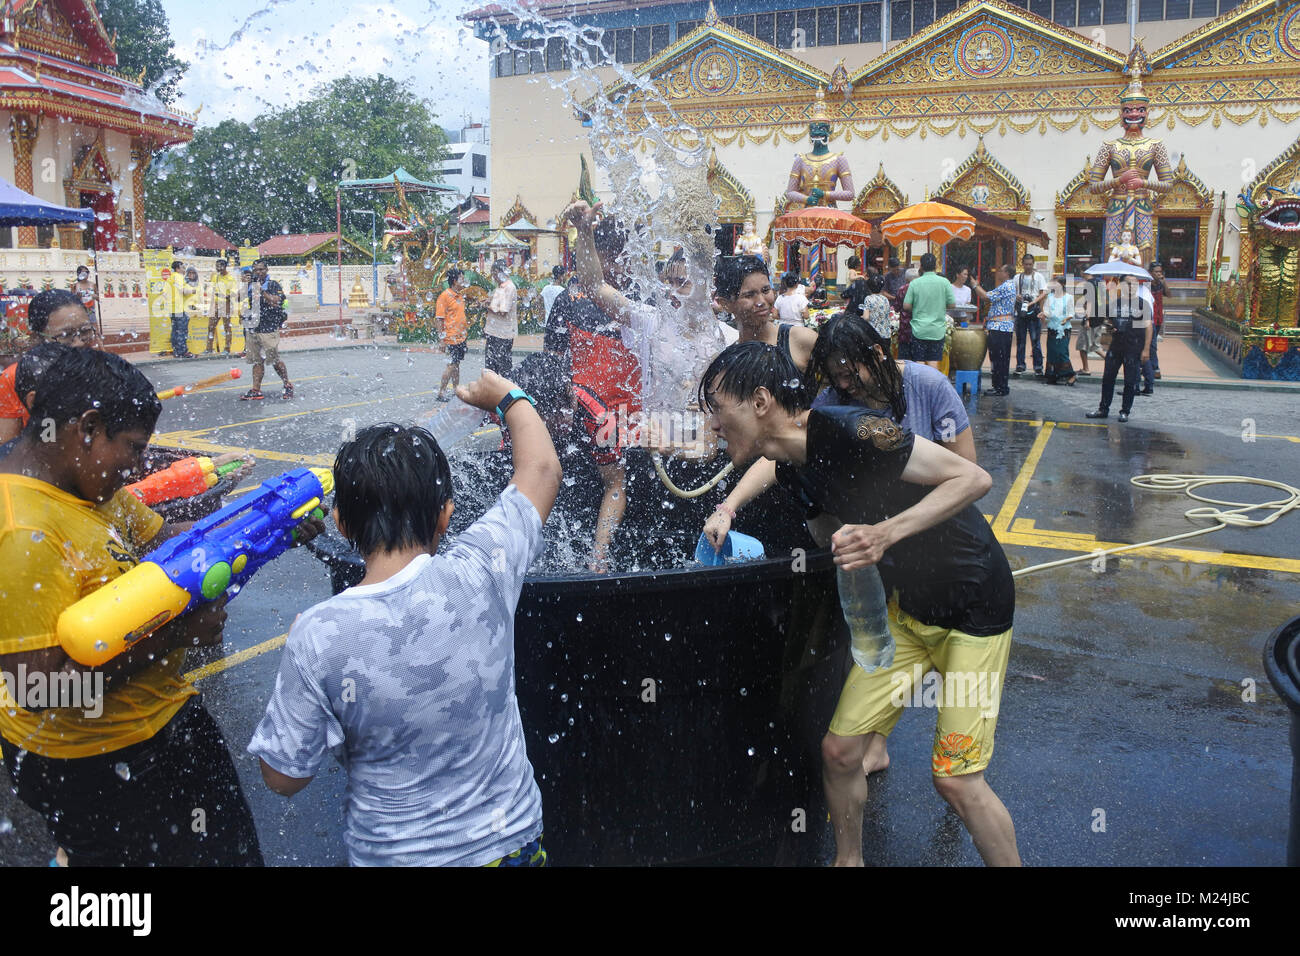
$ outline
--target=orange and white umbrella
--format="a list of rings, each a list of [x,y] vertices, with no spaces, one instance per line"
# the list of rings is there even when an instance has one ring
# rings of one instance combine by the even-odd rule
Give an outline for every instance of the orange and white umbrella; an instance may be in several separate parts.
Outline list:
[[[772,234],[778,242],[822,243],[855,246],[870,243],[872,230],[870,224],[846,211],[829,207],[818,206],[800,209],[782,214],[773,221]]]
[[[911,240],[926,240],[941,245],[953,239],[968,239],[973,236],[975,221],[973,216],[956,208],[939,202],[927,200],[904,208],[882,222],[882,232],[886,240],[895,245]]]

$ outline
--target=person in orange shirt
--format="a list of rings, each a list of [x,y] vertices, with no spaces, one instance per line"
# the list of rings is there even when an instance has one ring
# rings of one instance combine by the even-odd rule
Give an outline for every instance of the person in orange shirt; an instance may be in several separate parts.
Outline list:
[[[79,296],[74,292],[66,290],[52,290],[37,294],[30,302],[28,310],[28,325],[33,345],[46,341],[59,342],[66,345],[99,348],[102,344],[98,327],[85,309]],[[0,443],[6,443],[16,438],[28,421],[28,409],[16,391],[16,362],[0,373]]]
[[[444,391],[450,383],[453,390],[459,385],[460,365],[466,354],[467,325],[463,290],[468,286],[461,269],[451,268],[446,273],[447,289],[442,292],[436,302],[435,313],[442,348],[446,351],[449,361],[442,377],[436,399],[440,402],[450,401],[448,397],[444,397]]]

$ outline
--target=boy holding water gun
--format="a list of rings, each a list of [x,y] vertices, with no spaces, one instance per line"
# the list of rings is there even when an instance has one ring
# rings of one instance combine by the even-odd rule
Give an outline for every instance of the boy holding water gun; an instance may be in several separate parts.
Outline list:
[[[70,658],[59,641],[58,620],[66,609],[131,568],[162,535],[163,519],[121,489],[139,468],[161,406],[149,381],[121,357],[96,350],[42,346],[53,351],[29,392],[31,417],[11,453],[0,462],[0,565],[8,570],[0,592],[0,724],[4,758],[19,798],[44,816],[54,839],[67,851],[70,865],[261,865],[261,854],[251,816],[222,735],[183,673],[187,647],[221,644],[225,598],[201,605],[156,630],[100,667],[85,667]],[[67,681],[92,690],[94,700],[53,700],[22,706],[15,695],[28,693],[32,676],[40,674],[49,687]],[[8,681],[23,672],[29,686],[9,686]]]
[[[335,464],[335,523],[365,557],[366,575],[359,584],[304,612],[294,623],[286,643],[274,692],[248,750],[259,756],[264,780],[273,791],[290,797],[309,784],[332,751],[349,773],[345,840],[352,865],[543,865],[541,797],[528,758],[515,692],[513,619],[526,571],[543,547],[541,532],[560,486],[561,470],[553,444],[529,396],[489,370],[479,380],[456,388],[459,399],[486,412],[495,410],[512,434],[514,477],[492,508],[436,555],[453,511],[451,470],[435,439],[425,429],[387,424],[367,428],[340,449]]]

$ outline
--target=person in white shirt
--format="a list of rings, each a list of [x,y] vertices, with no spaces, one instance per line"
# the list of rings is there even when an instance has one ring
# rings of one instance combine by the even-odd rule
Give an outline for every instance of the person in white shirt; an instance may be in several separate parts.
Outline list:
[[[1016,346],[1016,364],[1015,373],[1019,375],[1027,370],[1024,361],[1026,335],[1030,336],[1032,343],[1032,359],[1035,375],[1041,375],[1043,370],[1043,353],[1041,343],[1042,324],[1041,319],[1042,304],[1046,297],[1046,281],[1044,276],[1035,270],[1035,259],[1030,253],[1022,257],[1022,272],[1016,275],[1015,326]]]
[[[556,265],[551,272],[552,277],[551,282],[541,291],[544,304],[544,318],[548,321],[555,301],[565,288],[564,278],[565,272],[564,267]]]
[[[508,266],[504,260],[498,260],[493,263],[491,274],[497,285],[488,302],[485,326],[485,352],[484,367],[507,377],[511,373],[513,340],[517,333],[517,309],[518,295],[516,286],[510,279]]]
[[[802,290],[799,277],[792,273],[787,273],[782,279],[782,293],[775,300],[774,307],[777,311],[779,324],[803,324],[808,317],[808,301]]]

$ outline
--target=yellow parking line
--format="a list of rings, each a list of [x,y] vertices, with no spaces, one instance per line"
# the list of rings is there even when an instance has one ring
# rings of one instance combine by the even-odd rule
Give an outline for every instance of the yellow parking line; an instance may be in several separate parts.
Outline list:
[[[1040,423],[1042,427],[1033,444],[1021,469],[1013,483],[994,522],[994,532],[999,535],[1009,532],[1011,523],[1020,504],[1029,483],[1042,457],[1046,445],[1054,429],[1055,422]]]
[[[283,646],[287,638],[287,632],[262,642],[254,646],[218,659],[188,672],[183,676],[189,681],[196,682],[253,658]]]
[[[217,431],[230,428],[237,428],[253,424],[279,421],[307,415],[377,404],[387,401],[397,401],[408,398],[436,394],[436,388],[398,396],[390,396],[364,401],[292,412],[270,417],[234,422],[199,430],[197,433]]]

